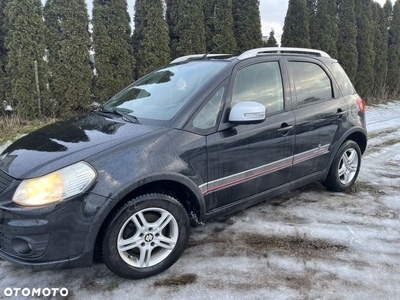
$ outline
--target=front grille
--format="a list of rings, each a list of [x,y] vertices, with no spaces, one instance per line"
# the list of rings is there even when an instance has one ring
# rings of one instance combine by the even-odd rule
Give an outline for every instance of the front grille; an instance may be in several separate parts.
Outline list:
[[[13,178],[1,170],[0,171],[0,194],[12,183],[13,179]]]

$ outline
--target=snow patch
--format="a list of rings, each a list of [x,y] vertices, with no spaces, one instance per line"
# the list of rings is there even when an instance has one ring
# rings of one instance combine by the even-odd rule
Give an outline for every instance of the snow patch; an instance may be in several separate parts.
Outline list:
[[[313,184],[272,199],[274,204],[263,203],[224,220],[217,221],[192,229],[189,246],[179,261],[167,271],[154,277],[134,282],[114,276],[103,264],[96,264],[91,268],[67,270],[37,271],[23,269],[0,260],[0,293],[7,287],[26,287],[30,288],[49,287],[68,288],[73,299],[130,299],[134,297],[140,299],[330,299],[397,299],[400,292],[400,178],[400,143],[400,101],[386,104],[367,108],[367,126],[370,137],[368,149],[363,157],[359,180],[349,193],[334,193],[326,191],[321,184]]]

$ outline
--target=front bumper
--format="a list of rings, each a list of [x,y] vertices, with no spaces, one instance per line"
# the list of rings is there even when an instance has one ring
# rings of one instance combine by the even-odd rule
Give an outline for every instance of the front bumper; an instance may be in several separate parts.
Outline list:
[[[30,268],[36,270],[48,270],[52,269],[69,268],[70,266],[70,261],[69,259],[60,261],[44,262],[31,262],[22,260],[7,254],[4,252],[0,251],[0,258],[1,258],[18,266],[23,267]]]
[[[46,269],[91,266],[93,259],[93,253],[95,237],[89,235],[96,235],[101,225],[96,223],[96,216],[106,201],[105,197],[87,193],[57,204],[41,208],[30,208],[20,207],[12,203],[0,205],[0,257],[17,265],[37,269]]]

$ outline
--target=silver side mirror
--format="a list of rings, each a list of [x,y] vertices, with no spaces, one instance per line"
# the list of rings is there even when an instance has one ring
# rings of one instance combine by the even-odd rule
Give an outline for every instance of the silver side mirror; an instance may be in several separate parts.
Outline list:
[[[235,124],[253,124],[260,123],[264,121],[266,117],[266,109],[264,105],[258,102],[250,101],[244,101],[238,103],[231,109],[229,117],[229,122]]]

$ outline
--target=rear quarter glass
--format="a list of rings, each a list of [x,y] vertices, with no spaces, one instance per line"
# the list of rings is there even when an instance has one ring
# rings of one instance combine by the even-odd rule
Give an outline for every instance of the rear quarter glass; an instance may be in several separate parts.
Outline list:
[[[331,64],[331,70],[336,80],[343,95],[344,96],[352,95],[356,94],[356,92],[349,78],[344,70],[339,63],[335,62]]]

